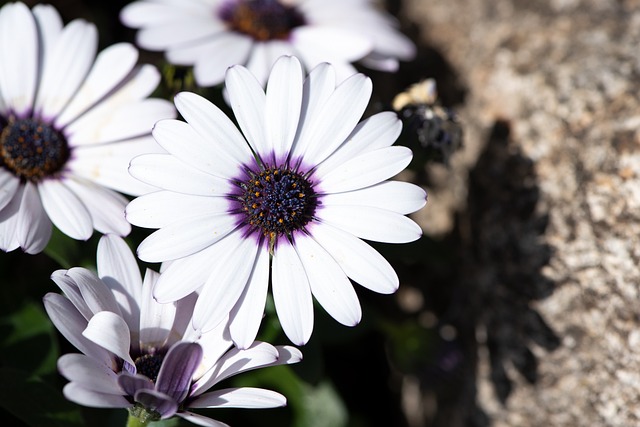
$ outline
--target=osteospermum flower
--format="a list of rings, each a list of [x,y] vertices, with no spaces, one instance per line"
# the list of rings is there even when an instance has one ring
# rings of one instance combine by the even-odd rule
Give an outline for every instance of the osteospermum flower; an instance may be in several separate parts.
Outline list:
[[[153,123],[162,118],[175,117],[175,110],[167,100],[145,99],[157,86],[160,76],[153,66],[136,67],[138,52],[131,44],[115,44],[97,55],[97,27],[82,20],[75,20],[64,27],[57,11],[52,6],[38,5],[31,10],[21,3],[7,3],[0,11],[0,249],[8,251],[21,247],[27,253],[37,253],[43,250],[50,238],[53,222],[62,232],[75,239],[87,240],[95,230],[126,235],[131,228],[123,214],[127,200],[113,190],[135,195],[147,192],[152,188],[128,176],[127,168],[131,157],[146,152],[156,152],[160,149],[149,134]]]
[[[397,25],[394,19],[374,6],[370,0],[166,0],[145,0],[133,2],[122,10],[121,19],[125,25],[140,29],[137,38],[138,45],[146,49],[164,51],[169,62],[179,65],[194,65],[194,72],[197,83],[202,86],[211,86],[222,82],[228,66],[244,63],[263,85],[266,81],[269,71],[276,59],[282,55],[297,55],[309,70],[324,61],[334,63],[340,80],[356,72],[351,63],[359,60],[368,67],[388,71],[396,71],[399,59],[408,60],[413,58],[416,49],[413,43],[395,29]]]
[[[378,293],[392,293],[398,288],[398,278],[390,264],[362,239],[395,243],[414,241],[422,235],[420,227],[404,215],[420,209],[425,203],[426,192],[411,183],[385,181],[405,168],[413,156],[407,147],[392,146],[402,127],[395,113],[383,112],[358,123],[371,96],[371,80],[358,73],[336,87],[333,67],[325,63],[314,69],[304,81],[301,65],[295,57],[282,57],[271,72],[266,92],[246,68],[239,66],[230,68],[225,79],[231,105],[243,134],[219,109],[201,97],[191,93],[178,93],[174,103],[187,122],[167,119],[156,124],[152,135],[169,154],[143,155],[132,160],[130,171],[137,178],[164,190],[134,199],[126,209],[127,218],[135,225],[159,229],[142,242],[138,249],[140,259],[155,262],[171,260],[153,292],[161,303],[180,299],[204,284],[194,311],[194,327],[207,331],[231,313],[231,337],[241,349],[254,340],[264,308],[270,274],[276,311],[287,336],[296,344],[306,344],[313,329],[313,296],[335,320],[353,327],[361,318],[360,304],[349,278]]]
[[[52,278],[65,294],[48,293],[44,298],[45,308],[55,326],[82,354],[67,354],[60,357],[57,368],[71,382],[62,389],[67,399],[82,405],[93,407],[128,408],[131,415],[146,422],[178,416],[200,425],[221,427],[225,424],[192,412],[187,409],[229,407],[264,408],[284,406],[287,400],[278,393],[268,390],[245,387],[206,391],[224,379],[241,372],[262,367],[299,362],[302,358],[299,350],[289,346],[275,347],[265,342],[255,342],[245,350],[229,349],[232,345],[226,322],[205,333],[196,332],[190,324],[194,301],[193,296],[171,304],[159,304],[152,297],[151,290],[159,275],[148,269],[143,281],[134,257],[125,242],[120,237],[105,235],[99,242],[97,258],[98,275],[84,268],[54,271]]]

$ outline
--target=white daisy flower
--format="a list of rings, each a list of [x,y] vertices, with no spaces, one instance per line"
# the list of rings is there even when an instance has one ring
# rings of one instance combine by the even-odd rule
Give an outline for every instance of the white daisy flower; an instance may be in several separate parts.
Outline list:
[[[134,256],[124,241],[113,235],[104,235],[99,242],[97,257],[98,275],[84,268],[54,271],[52,278],[65,294],[48,293],[44,298],[45,308],[53,323],[66,339],[84,354],[65,354],[58,361],[59,372],[71,382],[62,389],[66,398],[84,406],[108,408],[127,408],[132,416],[149,421],[179,416],[200,425],[221,427],[227,425],[187,410],[193,408],[220,408],[224,407],[265,408],[285,406],[285,397],[273,391],[249,387],[209,390],[221,381],[238,373],[262,367],[299,362],[302,356],[298,349],[288,346],[275,347],[265,342],[254,342],[245,350],[233,349],[226,322],[203,334],[196,333],[190,324],[195,299],[193,295],[176,303],[160,304],[153,299],[151,290],[158,278],[157,272],[148,269],[143,281]]]
[[[371,68],[394,72],[398,67],[398,60],[411,60],[415,54],[415,46],[411,41],[396,30],[397,22],[370,0],[144,0],[131,3],[122,10],[121,19],[126,26],[140,29],[137,35],[137,45],[150,50],[165,51],[167,60],[176,65],[193,65],[196,82],[202,86],[212,86],[222,82],[227,67],[244,63],[263,85],[275,60],[282,55],[297,55],[308,70],[325,61],[334,63],[339,81],[355,73],[352,62],[358,61]]]
[[[162,118],[175,117],[175,110],[169,101],[145,98],[156,88],[160,78],[158,71],[152,66],[136,67],[138,52],[131,44],[112,45],[96,56],[98,42],[96,26],[78,19],[64,26],[58,13],[51,5],[37,5],[31,10],[20,2],[5,4],[0,10],[0,249],[10,251],[21,247],[26,253],[38,253],[47,246],[52,230],[52,222],[64,233],[75,239],[87,240],[95,230],[123,235],[130,233],[130,226],[124,218],[125,197],[112,190],[137,195],[150,191],[150,187],[130,177],[127,171],[128,163],[133,156],[146,152],[160,151],[150,134],[153,123]]]
[[[180,92],[174,102],[187,122],[166,119],[156,124],[152,135],[169,154],[146,154],[131,160],[130,173],[145,182],[163,189],[135,199],[126,208],[127,219],[140,227],[159,228],[138,246],[139,258],[151,262],[170,261],[155,287],[154,296],[161,302],[176,301],[204,285],[194,312],[194,327],[207,331],[231,313],[231,336],[237,346],[245,349],[256,336],[265,305],[270,275],[277,316],[291,342],[301,345],[309,340],[313,326],[313,296],[336,321],[352,327],[361,320],[361,308],[350,279],[378,293],[392,293],[398,288],[398,278],[392,267],[379,253],[360,239],[394,243],[410,242],[422,236],[420,227],[404,215],[424,207],[426,193],[412,183],[385,181],[403,170],[413,157],[410,148],[392,145],[401,131],[401,122],[393,112],[383,112],[358,123],[368,103],[372,90],[371,79],[357,73],[336,87],[333,67],[325,62],[312,71],[303,83],[303,68],[295,57],[283,57],[275,63],[266,91],[244,66],[234,66],[227,72],[226,83],[231,105],[242,133],[218,108],[198,95]]]

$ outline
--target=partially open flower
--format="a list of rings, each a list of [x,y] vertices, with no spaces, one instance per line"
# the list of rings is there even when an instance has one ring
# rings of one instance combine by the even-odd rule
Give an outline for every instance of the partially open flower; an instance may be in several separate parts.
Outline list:
[[[44,298],[45,308],[55,326],[82,354],[66,354],[59,358],[58,367],[62,375],[71,382],[64,387],[64,394],[70,400],[85,406],[127,408],[133,416],[146,420],[166,419],[175,415],[201,425],[220,426],[224,424],[187,410],[193,408],[236,407],[265,408],[284,406],[287,400],[278,393],[268,390],[244,387],[207,391],[224,379],[241,372],[262,367],[299,362],[302,356],[298,350],[289,346],[275,347],[265,342],[255,342],[245,350],[233,349],[226,321],[206,333],[196,332],[190,324],[195,299],[193,295],[175,303],[159,304],[152,297],[151,290],[159,274],[148,269],[143,282],[134,257],[125,242],[119,237],[107,235],[101,239],[98,249],[98,275],[84,268],[54,271],[52,278],[65,294],[48,293]]]

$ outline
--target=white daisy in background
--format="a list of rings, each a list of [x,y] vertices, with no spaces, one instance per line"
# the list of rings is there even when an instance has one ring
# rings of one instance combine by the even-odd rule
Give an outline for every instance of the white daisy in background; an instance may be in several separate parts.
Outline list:
[[[350,63],[358,61],[371,68],[394,72],[398,67],[398,60],[411,60],[415,55],[415,46],[411,41],[396,30],[397,22],[369,0],[143,0],[131,3],[122,10],[121,19],[126,26],[140,29],[137,35],[137,45],[149,50],[165,51],[167,60],[176,65],[193,65],[196,82],[202,86],[211,86],[222,83],[226,69],[234,64],[245,64],[263,85],[275,60],[282,55],[297,55],[308,70],[325,61],[335,64],[339,82],[356,71]]]
[[[125,198],[113,190],[135,195],[146,193],[152,188],[130,177],[127,171],[128,163],[133,156],[146,152],[160,151],[150,134],[153,123],[162,118],[175,117],[175,110],[169,101],[145,98],[156,88],[160,78],[158,71],[151,66],[136,67],[138,52],[131,44],[112,45],[96,56],[98,42],[96,27],[82,20],[75,20],[64,27],[57,11],[52,6],[38,5],[31,10],[22,3],[9,3],[0,8],[0,249],[8,251],[21,247],[26,253],[38,253],[47,246],[52,230],[52,222],[64,233],[75,239],[87,240],[95,230],[123,235],[130,233],[130,226],[124,218]]]
[[[232,349],[226,322],[203,334],[196,333],[190,324],[195,299],[193,295],[172,304],[159,304],[152,297],[151,290],[158,277],[156,272],[148,269],[143,281],[134,256],[124,241],[113,235],[104,235],[99,242],[97,257],[98,275],[84,268],[54,271],[52,278],[65,294],[48,293],[44,298],[45,308],[53,323],[66,339],[84,354],[64,354],[58,361],[59,372],[70,381],[62,391],[69,400],[85,406],[109,408],[127,408],[132,416],[149,421],[179,416],[200,425],[221,427],[225,424],[186,410],[192,408],[220,408],[224,407],[265,408],[285,406],[285,397],[273,391],[246,387],[206,391],[221,381],[238,373],[262,367],[294,363],[301,360],[301,353],[295,348],[288,346],[275,347],[265,342],[254,342],[245,350]]]
[[[393,293],[400,283],[392,267],[380,254],[360,239],[401,244],[419,239],[422,229],[405,215],[423,207],[427,196],[421,188],[406,182],[385,181],[407,167],[413,155],[407,147],[391,146],[400,133],[402,124],[393,112],[379,113],[358,124],[373,91],[370,79],[358,73],[337,86],[333,67],[325,63],[312,70],[304,82],[303,68],[295,57],[281,57],[274,66],[265,92],[257,79],[243,66],[233,66],[227,73],[226,82],[230,103],[242,133],[217,107],[194,93],[178,93],[174,103],[187,122],[166,119],[156,124],[152,135],[169,154],[148,154],[133,159],[130,168],[132,175],[163,190],[134,199],[126,209],[127,220],[140,227],[159,228],[138,246],[139,258],[152,262],[169,261],[153,292],[160,303],[178,300],[204,285],[195,307],[194,326],[206,331],[230,315],[231,336],[238,348],[246,348],[256,336],[265,305],[270,274],[276,310],[284,331],[293,343],[301,345],[309,340],[313,326],[312,296],[340,323],[351,326],[359,323],[362,311],[350,279],[378,293]]]

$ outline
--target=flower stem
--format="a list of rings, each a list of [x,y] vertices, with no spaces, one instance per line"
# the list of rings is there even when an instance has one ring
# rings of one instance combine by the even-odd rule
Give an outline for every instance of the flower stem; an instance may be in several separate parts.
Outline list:
[[[135,416],[130,413],[128,415],[127,423],[126,427],[143,427],[148,425],[151,420],[149,419],[142,419]]]

